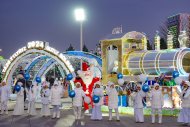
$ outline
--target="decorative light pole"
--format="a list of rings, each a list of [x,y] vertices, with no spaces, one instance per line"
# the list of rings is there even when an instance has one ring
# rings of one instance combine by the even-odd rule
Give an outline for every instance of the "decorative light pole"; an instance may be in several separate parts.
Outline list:
[[[85,19],[86,18],[84,9],[83,8],[79,8],[75,10],[75,15],[76,21],[79,21],[80,23],[80,49],[82,52],[83,44],[83,29],[82,28],[83,22]],[[82,58],[81,60],[81,71],[82,69]]]

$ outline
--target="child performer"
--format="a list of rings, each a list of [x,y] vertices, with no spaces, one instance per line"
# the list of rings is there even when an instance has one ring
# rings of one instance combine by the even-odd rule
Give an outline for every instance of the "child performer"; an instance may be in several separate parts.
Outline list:
[[[50,93],[51,99],[51,103],[53,107],[53,114],[52,118],[54,119],[55,118],[60,118],[60,112],[61,98],[63,95],[64,90],[62,89],[60,89],[59,84],[57,81],[55,81],[53,87],[51,89],[51,95]]]
[[[152,123],[155,123],[155,119],[156,109],[158,112],[159,119],[158,123],[162,123],[162,109],[164,100],[163,99],[162,90],[158,83],[155,83],[154,86],[153,90],[151,90],[150,97],[151,104],[152,114]]]
[[[35,104],[37,93],[37,83],[36,82],[34,83],[30,86],[29,91],[26,89],[26,91],[28,95],[28,99],[29,103],[28,106],[28,112],[26,112],[30,115],[36,115],[37,114],[36,111]]]
[[[75,97],[73,99],[73,107],[75,118],[75,119],[79,120],[77,119],[81,119],[81,113],[83,101],[83,97],[85,97],[85,94],[83,90],[80,82],[76,82],[75,85],[76,86],[74,90],[75,92]]]
[[[100,85],[101,85],[101,82],[99,81],[95,83],[92,95],[92,97],[95,95],[100,97],[100,99],[98,103],[94,103],[94,108],[93,106],[91,118],[93,120],[102,120],[102,119],[101,105],[103,104],[103,100],[102,97],[104,96],[103,91],[103,90]]]
[[[139,83],[136,88],[137,88],[137,90],[131,94],[132,100],[133,98],[134,111],[135,121],[138,123],[143,123],[144,122],[143,107],[143,98],[147,95],[141,90],[141,86]]]
[[[180,96],[182,101],[181,108],[182,106],[182,108],[178,117],[178,122],[185,124],[183,125],[188,125],[189,122],[190,124],[190,114],[189,116],[190,112],[190,82],[186,82],[185,84],[184,82],[183,89],[183,90]]]
[[[107,89],[106,90],[107,96],[108,94],[108,101],[109,115],[109,119],[111,122],[112,118],[112,110],[114,109],[116,113],[117,121],[120,121],[119,117],[118,106],[118,93],[113,82],[109,82],[108,85]]]
[[[16,104],[14,108],[13,115],[23,115],[24,113],[24,92],[23,83],[21,82],[19,82],[16,84],[21,86],[21,88],[19,92],[17,92]]]
[[[7,113],[8,115],[8,101],[10,94],[10,88],[7,84],[6,86],[6,82],[4,80],[1,85],[2,85],[1,88],[0,96],[1,98],[1,114],[4,114],[4,110],[6,115]]]
[[[43,87],[41,93],[41,102],[42,104],[41,115],[47,117],[45,116],[50,116],[49,101],[50,94],[49,83],[47,82],[43,82],[42,87]]]

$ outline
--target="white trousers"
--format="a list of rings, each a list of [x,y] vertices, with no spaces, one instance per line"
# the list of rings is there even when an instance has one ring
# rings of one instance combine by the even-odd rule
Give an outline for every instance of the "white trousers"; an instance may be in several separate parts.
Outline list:
[[[183,123],[190,123],[190,108],[182,108],[178,117],[178,120],[176,121]]]
[[[50,114],[49,104],[42,104],[41,115],[44,116],[49,116]]]
[[[81,117],[81,112],[82,106],[73,106],[74,116],[75,114],[75,119],[80,119]]]
[[[28,105],[28,114],[32,115],[36,115],[37,114],[36,111],[35,105],[35,101],[30,101]]]
[[[116,114],[116,117],[118,121],[119,119],[119,113],[118,108],[113,109],[115,110]],[[109,109],[109,120],[112,120],[112,109]]]
[[[53,118],[57,116],[58,117],[60,117],[60,105],[53,105]]]
[[[157,113],[159,118],[159,122],[157,123],[162,123],[162,108],[152,108],[152,113],[151,111],[152,119],[152,123],[155,123],[155,117],[157,111]]]
[[[144,119],[143,108],[135,108],[134,111],[135,121],[138,122],[144,122]]]
[[[8,100],[4,100],[6,101],[2,101],[1,104],[1,110],[3,113],[4,109],[6,111],[8,111]]]

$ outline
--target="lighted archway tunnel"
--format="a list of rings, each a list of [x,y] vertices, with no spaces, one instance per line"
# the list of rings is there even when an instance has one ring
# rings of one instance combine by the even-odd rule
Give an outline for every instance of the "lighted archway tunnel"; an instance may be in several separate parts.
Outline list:
[[[71,64],[77,64],[70,62],[76,59],[82,59],[88,62],[91,59],[96,59],[98,66],[101,72],[101,58],[89,53],[74,51],[61,53],[55,49],[49,46],[49,43],[40,41],[32,41],[34,42],[29,42],[26,46],[20,49],[10,57],[10,58],[5,65],[2,72],[4,73],[3,77],[10,85],[11,83],[13,78],[13,74],[14,74],[16,69],[20,66],[24,67],[24,69],[26,73],[30,73],[32,81],[33,80],[38,76],[39,77],[45,77],[45,74],[52,68],[56,65],[58,67],[62,77],[66,77],[64,76],[68,74],[71,73],[75,76],[75,74],[76,68]],[[73,84],[73,81],[70,82]]]

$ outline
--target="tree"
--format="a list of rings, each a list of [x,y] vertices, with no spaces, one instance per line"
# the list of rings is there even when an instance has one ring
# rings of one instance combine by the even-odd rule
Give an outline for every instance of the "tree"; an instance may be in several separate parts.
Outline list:
[[[160,49],[167,49],[167,43],[164,38],[161,38],[160,41]]]
[[[167,41],[167,36],[168,32],[167,21],[165,21],[165,23],[164,21],[160,27],[159,28],[160,36],[166,43]]]
[[[75,51],[74,47],[70,44],[69,48],[65,50],[68,51]]]
[[[89,51],[85,44],[83,46],[83,51],[85,52],[89,52]]]
[[[150,41],[148,39],[147,41],[147,50],[152,50],[153,49],[151,43],[150,45]]]

